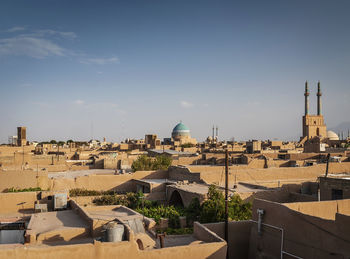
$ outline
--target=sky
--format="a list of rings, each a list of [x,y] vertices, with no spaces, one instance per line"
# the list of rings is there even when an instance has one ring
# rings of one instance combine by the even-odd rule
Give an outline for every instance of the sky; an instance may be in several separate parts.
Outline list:
[[[350,18],[349,14],[350,0],[327,1],[315,0],[272,1],[152,0],[105,1],[1,0],[0,9],[0,143],[7,143],[8,136],[16,135],[16,126],[26,126],[28,140],[84,140],[105,138],[109,141],[120,141],[126,138],[143,138],[145,134],[157,134],[160,138],[169,137],[174,126],[181,121],[190,128],[192,137],[203,140],[211,134],[213,124],[219,126],[219,138],[229,140],[269,139],[298,140],[302,133],[302,117],[304,110],[304,82],[309,81],[311,113],[316,113],[316,101],[317,81],[321,81],[323,110],[327,127],[346,131],[350,124]]]

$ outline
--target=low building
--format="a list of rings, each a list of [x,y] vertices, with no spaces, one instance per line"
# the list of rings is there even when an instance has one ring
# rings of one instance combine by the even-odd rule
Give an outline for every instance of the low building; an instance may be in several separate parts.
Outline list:
[[[350,174],[343,174],[339,175],[330,175],[327,177],[319,177],[320,198],[322,201],[327,200],[329,200],[350,199]]]

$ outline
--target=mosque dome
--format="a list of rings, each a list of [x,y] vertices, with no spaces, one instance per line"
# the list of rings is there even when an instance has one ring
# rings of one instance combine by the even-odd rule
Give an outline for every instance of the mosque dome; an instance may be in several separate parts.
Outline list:
[[[327,131],[327,138],[330,140],[339,140],[339,137],[338,136],[335,132],[331,131]]]
[[[181,122],[174,127],[174,128],[172,132],[172,138],[176,139],[179,138],[186,137],[190,137],[190,131],[188,127]]]

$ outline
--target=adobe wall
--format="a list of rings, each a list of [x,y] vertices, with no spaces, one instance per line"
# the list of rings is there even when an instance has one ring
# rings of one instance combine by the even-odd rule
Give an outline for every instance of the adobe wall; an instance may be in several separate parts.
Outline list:
[[[230,221],[228,225],[228,253],[230,259],[243,258],[248,258],[249,250],[249,245],[250,233],[253,222],[249,221]],[[224,239],[225,231],[224,226],[225,228],[225,222],[219,222],[217,223],[212,223],[204,224],[204,226],[210,230],[215,233],[220,237]]]
[[[350,199],[350,180],[333,178],[320,177],[320,184],[319,182],[320,190],[320,197],[322,201],[325,200],[332,200],[332,190],[334,189],[338,190],[342,190],[342,198],[345,199]]]
[[[166,197],[168,202],[169,202],[174,192],[178,192],[180,194],[184,207],[188,207],[194,198],[198,198],[201,204],[205,199],[206,197],[206,195],[201,194],[189,191],[187,191],[180,189],[177,188],[176,185],[168,185],[166,188]]]
[[[308,215],[312,216],[316,216],[324,219],[335,220],[336,216],[336,213],[338,213],[350,216],[350,200],[348,199],[346,200],[323,201],[321,202],[299,202],[284,204],[287,207],[291,209],[302,213]]]
[[[258,234],[258,229],[257,224],[251,228],[250,247],[249,258],[257,258],[261,257],[272,258],[281,258],[282,228],[284,233],[283,244],[283,250],[294,255],[304,258],[318,259],[319,258],[341,258],[350,256],[350,228],[346,226],[350,223],[350,216],[338,214],[336,214],[335,220],[330,220],[301,213],[288,207],[294,205],[288,204],[282,204],[256,199],[253,204],[252,215],[253,220],[258,220],[257,209],[263,209],[264,213],[262,223],[274,226],[274,227],[263,225],[261,235]],[[318,202],[311,202],[304,205],[307,206],[313,206],[316,210]],[[328,204],[327,209],[332,207]]]
[[[201,180],[200,173],[192,173],[191,170],[186,167],[171,166],[168,170],[169,175],[169,179],[178,181],[187,180],[191,182],[201,182]]]
[[[109,190],[118,188],[118,191],[133,191],[135,187],[131,179],[163,179],[168,178],[168,172],[163,170],[158,171],[139,171],[131,174],[109,175],[93,175],[78,177],[74,179],[72,178],[65,178],[49,179],[47,176],[47,172],[19,171],[0,171],[0,192],[12,187],[17,188],[21,188],[39,187],[43,190],[51,190],[53,191],[68,190],[76,188],[82,188],[90,190]]]
[[[226,254],[226,242],[221,242],[198,244],[165,248],[161,249],[139,250],[136,241],[124,241],[115,243],[109,242],[100,242],[96,241],[92,244],[82,244],[59,246],[38,246],[30,245],[0,246],[0,259],[22,258],[31,259],[50,259],[73,258],[95,259],[124,258],[127,254],[127,258],[140,259],[188,258],[195,259],[205,258],[214,259],[224,259]]]
[[[24,189],[22,188],[38,187],[42,187],[42,189],[47,189],[47,185],[48,181],[47,174],[46,172],[39,172],[39,173],[31,171],[0,171],[0,192],[12,187],[17,188]]]
[[[199,155],[198,157],[180,157],[177,159],[173,159],[172,161],[172,165],[187,165],[196,164],[196,161],[200,159]]]
[[[82,188],[90,190],[95,190],[99,191],[106,190],[110,190],[114,189],[123,192],[129,192],[135,190],[135,184],[131,179],[164,179],[168,177],[168,172],[160,170],[161,171],[138,171],[134,173],[129,174],[111,175],[91,175],[80,177],[73,179],[60,178],[58,179],[49,179],[49,186],[50,190],[68,190],[76,188]]]
[[[20,212],[30,211],[34,210],[34,204],[37,199],[37,193],[35,192],[22,192],[20,193],[0,193],[0,214],[4,214]]]
[[[284,167],[261,169],[250,169],[247,167],[242,165],[229,167],[229,184],[233,186],[236,175],[237,182],[244,182],[256,184],[259,184],[270,187],[278,187],[278,181],[280,181],[280,185],[290,183],[310,181],[316,181],[318,176],[321,176],[325,174],[326,164],[318,164],[318,165],[307,167],[298,167],[294,168]],[[209,184],[223,182],[224,166],[187,166],[191,172],[200,172],[200,178]],[[329,173],[343,173],[347,172],[350,173],[350,163],[346,162],[347,163],[330,163],[329,168]]]
[[[299,202],[303,202],[316,201],[317,199],[318,198],[310,195],[305,195],[298,193],[292,192],[288,192],[290,191],[282,189],[280,190],[272,190],[260,191],[253,194],[249,197],[244,200],[246,202],[253,202],[254,199],[259,199],[276,202],[280,203]]]

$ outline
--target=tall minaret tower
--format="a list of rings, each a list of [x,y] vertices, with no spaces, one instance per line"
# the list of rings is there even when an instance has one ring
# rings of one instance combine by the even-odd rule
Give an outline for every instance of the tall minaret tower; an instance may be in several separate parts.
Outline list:
[[[309,113],[309,94],[308,87],[308,83],[306,80],[305,85],[305,94],[304,92],[305,100],[305,115],[308,115]]]
[[[322,104],[321,99],[322,93],[320,87],[320,81],[318,81],[318,85],[317,100],[317,115],[322,115]]]

